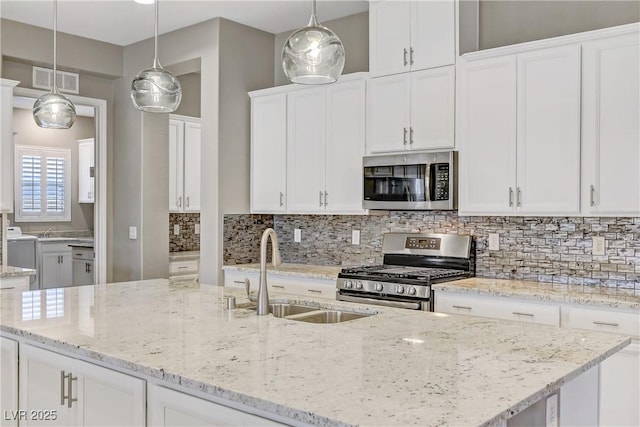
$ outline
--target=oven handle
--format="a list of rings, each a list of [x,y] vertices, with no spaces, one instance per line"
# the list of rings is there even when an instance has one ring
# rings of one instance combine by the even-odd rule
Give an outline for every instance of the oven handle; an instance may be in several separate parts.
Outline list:
[[[422,307],[420,303],[380,300],[371,298],[355,297],[341,294],[338,296],[338,300],[350,302],[364,303],[381,306],[397,308],[401,308],[418,310]]]

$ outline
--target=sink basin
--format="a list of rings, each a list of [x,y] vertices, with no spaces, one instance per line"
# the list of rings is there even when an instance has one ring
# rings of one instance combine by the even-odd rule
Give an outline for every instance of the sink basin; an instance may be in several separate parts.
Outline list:
[[[275,317],[282,318],[287,316],[296,315],[303,313],[313,312],[318,310],[317,308],[301,305],[290,304],[284,303],[278,304],[269,304],[269,312]]]
[[[338,323],[362,318],[370,316],[369,314],[350,312],[335,310],[321,310],[289,317],[289,319],[313,323]]]

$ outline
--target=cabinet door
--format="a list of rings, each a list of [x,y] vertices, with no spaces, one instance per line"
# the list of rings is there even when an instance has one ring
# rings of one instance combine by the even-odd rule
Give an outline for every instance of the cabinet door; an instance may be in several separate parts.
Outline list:
[[[540,50],[518,55],[518,117],[517,121],[518,137],[517,153],[518,157],[517,178],[518,186],[516,198],[521,213],[557,214],[579,214],[580,207],[580,45],[575,45]]]
[[[80,425],[87,427],[112,426],[144,426],[146,421],[145,407],[146,403],[145,388],[145,381],[89,363],[73,359],[73,375],[78,377],[77,386],[73,391],[74,397],[78,399],[81,409]]]
[[[458,124],[458,131],[460,194],[459,198],[460,214],[496,214],[513,212],[515,202],[516,172],[516,56],[509,56],[468,63],[462,59],[460,64]]]
[[[149,384],[147,388],[148,397],[147,402],[148,426],[175,427],[224,426],[276,426],[282,424],[215,403],[186,394],[155,385]]]
[[[433,1],[416,1],[412,3],[411,26],[411,47],[412,51],[410,57],[412,70],[417,70],[455,64],[455,4],[453,0],[437,0]]]
[[[409,145],[411,74],[405,73],[384,77],[369,79],[367,101],[368,105],[367,114],[367,140],[366,145],[368,154],[403,151]]]
[[[40,272],[41,288],[49,288],[58,287],[60,284],[60,267],[59,269],[61,253],[57,252],[52,252],[50,253],[43,253],[42,256],[41,270]]]
[[[184,127],[184,212],[196,212],[200,211],[200,194],[201,160],[201,127],[200,123],[190,122],[185,122]]]
[[[450,66],[411,73],[411,122],[409,143],[410,148],[419,150],[430,149],[445,149],[454,147],[454,107],[455,85],[455,67]]]
[[[33,411],[55,411],[55,416],[47,420],[29,417],[19,424],[26,426],[43,425],[52,426],[69,426],[80,425],[80,405],[76,402],[72,402],[72,408],[68,407],[69,390],[68,385],[69,381],[65,376],[72,373],[71,359],[67,357],[28,345],[22,344],[19,350],[20,357],[19,372],[19,397],[20,409],[26,411],[28,415]],[[70,382],[75,390],[77,384],[77,379]]]
[[[640,216],[640,98],[640,39],[638,34],[631,34],[583,44],[582,138],[584,155],[582,199],[583,213],[595,215]]]
[[[13,174],[14,166],[13,123],[13,88],[20,82],[0,78],[0,170],[5,171],[2,175],[0,182],[0,212],[5,212],[12,213],[14,209],[14,178]]]
[[[74,259],[72,262],[72,282],[73,286],[94,285],[93,274],[93,263],[89,261],[85,260]]]
[[[371,3],[369,13],[370,71],[373,77],[405,72],[410,70],[409,59],[409,52],[411,41],[411,14],[412,4],[408,1],[380,1]]]
[[[252,98],[251,155],[251,213],[272,213],[285,211],[285,196],[287,164],[287,103],[286,94],[277,94]]]
[[[637,341],[632,343],[627,347],[602,362],[601,366],[600,387],[600,426],[636,426],[640,425],[640,386],[640,345]]]
[[[94,199],[95,195],[94,190],[94,181],[95,181],[93,172],[95,164],[94,157],[95,157],[94,148],[95,144],[93,139],[89,140],[82,140],[78,145],[78,203],[94,203]]]
[[[18,426],[18,420],[14,415],[18,409],[18,342],[7,338],[0,337],[0,376],[2,380],[0,383],[0,411],[2,415],[0,422],[1,427]]]
[[[364,155],[365,137],[365,81],[356,81],[334,85],[327,88],[326,176],[325,180],[327,193],[325,198],[326,210],[332,212],[349,213],[362,213],[363,189],[362,156]]]
[[[324,211],[325,171],[326,102],[326,94],[325,87],[296,91],[288,94],[287,178],[287,206],[289,211],[310,213]]]
[[[59,274],[58,278],[61,287],[72,286],[72,274],[73,270],[72,263],[73,262],[72,255],[72,251],[70,247],[69,249],[61,252],[60,254],[61,260],[59,266]]]
[[[183,207],[183,169],[184,161],[183,156],[184,148],[184,122],[178,120],[170,119],[169,122],[169,211],[181,211]]]

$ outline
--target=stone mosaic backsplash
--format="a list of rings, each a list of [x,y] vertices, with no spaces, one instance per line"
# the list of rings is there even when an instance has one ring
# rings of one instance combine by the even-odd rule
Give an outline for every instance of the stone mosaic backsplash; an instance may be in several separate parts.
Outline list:
[[[273,215],[224,215],[223,222],[223,263],[226,265],[236,264],[255,263],[259,262],[260,256],[260,239],[265,229],[269,228],[273,228]]]
[[[200,250],[200,234],[195,234],[195,226],[200,223],[200,213],[169,213],[169,238],[170,252],[189,251],[196,251]],[[179,234],[174,234],[174,225],[179,225]]]
[[[284,262],[332,265],[372,265],[382,262],[382,233],[395,231],[410,232],[430,232],[472,235],[476,241],[476,275],[481,277],[532,280],[533,281],[605,286],[640,290],[640,218],[538,217],[459,217],[455,211],[390,211],[367,216],[275,215],[272,222],[279,238],[281,251]],[[258,254],[259,238],[242,237],[243,243],[238,246],[225,221],[225,261],[237,259],[236,253]],[[593,236],[605,236],[606,254],[601,256],[591,254]],[[500,251],[488,251],[488,233],[498,233],[500,237]],[[350,245],[352,229],[361,230],[361,245]],[[293,231],[296,227],[302,230],[302,243],[293,243]],[[252,215],[242,215],[233,220],[240,223],[252,223]],[[243,257],[249,262],[256,262],[258,255]],[[256,232],[248,227],[245,232],[250,234]]]

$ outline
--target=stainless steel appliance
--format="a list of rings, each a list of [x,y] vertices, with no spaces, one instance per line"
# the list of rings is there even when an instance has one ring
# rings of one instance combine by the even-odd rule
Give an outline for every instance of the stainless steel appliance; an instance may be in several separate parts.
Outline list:
[[[426,153],[414,153],[378,156],[368,156],[363,158],[364,187],[364,195],[363,208],[368,209],[405,210],[451,210],[457,208],[457,152],[453,151]]]
[[[23,234],[20,227],[7,227],[7,262],[9,266],[25,268],[29,268],[37,271],[37,251],[36,247],[37,241],[37,237],[32,235]],[[30,289],[38,289],[38,274],[30,276]]]
[[[473,252],[473,241],[471,236],[440,234],[406,233],[385,233],[383,237],[382,252],[384,256],[382,265],[342,269],[337,278],[337,299],[342,301],[359,302],[368,304],[428,311],[433,311],[432,284],[474,276],[475,266]]]

